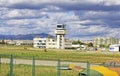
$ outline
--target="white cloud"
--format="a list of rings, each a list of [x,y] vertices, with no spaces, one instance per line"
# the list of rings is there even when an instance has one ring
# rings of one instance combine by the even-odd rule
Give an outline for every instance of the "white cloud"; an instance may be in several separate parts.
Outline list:
[[[120,5],[120,0],[104,0],[103,3],[108,6],[113,5]]]
[[[84,17],[88,17],[92,18],[96,17],[105,16],[109,14],[109,12],[99,11],[100,12],[96,11],[89,11],[85,13],[84,16]]]
[[[4,17],[11,18],[14,17],[12,18],[19,16],[17,17],[22,16],[17,10],[13,10],[11,11],[6,15],[3,15],[3,19]]]
[[[85,0],[83,2],[94,3],[94,4],[103,4],[103,5],[108,5],[109,6],[109,5],[119,5],[120,4],[120,0]],[[80,1],[80,0],[79,0]],[[81,1],[82,1],[82,0]]]
[[[109,33],[106,35],[112,37],[120,38],[120,32],[119,34],[120,28],[108,28],[110,29],[106,29],[109,30]]]
[[[92,26],[91,26],[87,29],[86,30],[90,33],[102,33],[103,32],[104,34],[105,30],[107,32],[106,28],[107,30],[108,28],[108,27],[101,25],[94,25]]]
[[[102,33],[103,33],[104,36],[115,36],[115,37],[120,34],[118,31],[120,31],[120,28],[112,28],[109,26],[111,26],[108,20],[111,19],[117,19],[117,15],[119,18],[119,11],[115,12],[117,11],[111,12],[102,10],[103,11],[96,11],[96,7],[95,10],[91,10],[87,9],[89,7],[86,7],[86,9],[79,8],[77,9],[78,6],[74,7],[71,5],[80,4],[78,3],[83,4],[89,3],[87,4],[104,5],[108,6],[113,5],[120,5],[120,1],[118,0],[63,0],[41,0],[0,0],[0,6],[3,6],[1,7],[0,8],[0,20],[2,20],[0,27],[1,26],[2,26],[0,29],[0,34],[20,34],[35,33],[39,33],[43,32],[53,34],[57,23],[63,23],[67,25],[67,36],[70,37],[74,36],[74,38],[79,38],[79,37],[83,38],[85,37],[87,38],[92,35],[92,36],[96,36]],[[24,7],[22,8],[11,8],[12,4],[13,5],[16,7],[17,4],[21,4],[25,5],[26,3],[26,9],[25,7],[20,5],[19,7]],[[31,9],[27,7],[27,4],[32,7],[35,7]],[[83,13],[80,13],[77,11],[81,11]],[[59,3],[59,7],[57,4],[54,3]],[[71,8],[67,6],[69,6],[70,3]],[[78,14],[75,14],[76,11]],[[39,7],[41,8],[36,8]],[[105,8],[100,8],[103,9]],[[111,18],[114,17],[116,18]],[[116,16],[114,16],[115,14]],[[108,22],[106,22],[107,20]]]
[[[43,11],[39,10],[35,10],[23,9],[19,10],[21,9],[10,9],[6,10],[2,10],[2,12],[3,16],[2,14],[0,18],[5,19],[9,19],[14,18],[12,19],[17,18],[22,18],[20,19],[29,18],[35,18],[33,17],[37,18],[41,18],[41,17],[46,15],[47,13]]]
[[[31,22],[27,20],[7,20],[5,23],[8,25],[18,27],[16,26],[23,25],[27,25]]]

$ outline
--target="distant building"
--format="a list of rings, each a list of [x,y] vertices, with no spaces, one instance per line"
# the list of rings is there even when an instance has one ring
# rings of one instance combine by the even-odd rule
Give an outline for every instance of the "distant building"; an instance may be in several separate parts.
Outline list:
[[[47,38],[46,41],[46,48],[53,48],[53,49],[57,47],[57,42],[55,38]]]
[[[37,48],[46,48],[46,44],[47,38],[40,38],[36,37],[33,39],[34,43],[34,47]]]
[[[93,39],[93,45],[96,47],[101,47],[108,46],[114,44],[118,44],[119,43],[119,39],[111,37],[97,37]]]
[[[65,25],[63,24],[58,24],[56,29],[55,32],[57,39],[57,49],[65,49],[65,38],[64,37],[66,33]]]
[[[14,40],[5,40],[6,43],[12,45],[16,45],[16,41]]]
[[[58,49],[57,45],[57,41],[56,38],[35,38],[33,39],[34,43],[34,47],[37,48],[47,48],[54,49]],[[72,48],[72,41],[68,39],[65,39],[65,40],[64,44],[65,42],[64,48],[68,48],[66,49],[71,48]]]
[[[12,40],[16,42],[16,45],[33,45],[33,40]]]
[[[36,37],[33,39],[34,43],[34,47],[39,48],[51,48],[62,49],[66,49],[73,48],[72,44],[72,40],[68,39],[64,39],[66,38],[64,37],[66,33],[65,25],[61,24],[58,24],[56,30],[55,29],[56,38],[51,37],[53,38],[50,37],[46,38],[42,38]],[[76,47],[75,46],[75,48],[76,48]]]
[[[93,40],[80,40],[81,42],[86,44],[91,43],[93,43]]]
[[[113,44],[115,45],[110,45],[109,47],[109,51],[114,52],[120,52],[120,44]]]
[[[68,39],[65,39],[65,48],[68,49],[72,48],[72,40]]]
[[[4,40],[4,41],[6,44],[15,45],[33,45],[33,40]]]

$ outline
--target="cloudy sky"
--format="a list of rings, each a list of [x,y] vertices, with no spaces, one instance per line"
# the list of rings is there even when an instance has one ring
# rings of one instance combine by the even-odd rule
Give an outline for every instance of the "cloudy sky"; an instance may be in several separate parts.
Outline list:
[[[0,34],[9,35],[20,34],[24,34],[43,33],[54,34],[54,29],[55,29],[57,24],[66,24],[67,26],[67,33],[66,37],[68,38],[77,39],[91,39],[97,36],[108,36],[113,37],[120,38],[120,0],[0,0]]]

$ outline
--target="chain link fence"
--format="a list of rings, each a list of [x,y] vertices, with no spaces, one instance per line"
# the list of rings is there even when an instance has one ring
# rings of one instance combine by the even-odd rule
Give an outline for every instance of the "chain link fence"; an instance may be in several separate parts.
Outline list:
[[[59,60],[61,59],[55,60],[50,59],[46,60],[37,60],[37,58],[33,57],[15,57],[14,59],[14,55],[2,55],[4,54],[0,55],[0,76],[108,76],[110,75],[106,75],[108,74],[106,73],[111,74],[110,76],[120,76],[120,66],[119,62],[113,61],[106,62],[100,63],[81,62],[74,62]],[[104,72],[107,71],[109,72]]]

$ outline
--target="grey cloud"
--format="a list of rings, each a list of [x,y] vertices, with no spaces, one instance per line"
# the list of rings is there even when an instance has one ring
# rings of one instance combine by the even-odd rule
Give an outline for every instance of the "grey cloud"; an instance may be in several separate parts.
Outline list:
[[[116,37],[118,34],[118,33],[120,26],[120,5],[110,5],[108,6],[102,3],[98,3],[78,2],[77,1],[72,3],[72,2],[65,1],[67,2],[61,1],[56,2],[58,1],[52,2],[52,1],[40,3],[35,4],[31,2],[25,3],[24,1],[20,3],[14,3],[12,4],[6,3],[6,5],[0,5],[0,26],[3,31],[2,33],[11,33],[15,34],[30,33],[38,33],[42,32],[55,34],[53,32],[55,28],[57,23],[67,23],[68,21],[67,33],[68,31],[67,36],[69,37],[73,37],[77,38],[78,37],[80,38],[85,37],[104,36],[110,36],[110,33],[112,33],[112,35]],[[9,15],[10,11],[12,11],[17,10],[18,14],[19,15]],[[7,28],[9,32],[8,32],[5,32],[5,28]],[[13,22],[9,23],[10,20],[13,20],[13,21]],[[75,21],[81,22],[79,23],[75,23]],[[94,26],[98,26],[96,28],[92,27]],[[31,12],[29,15],[28,12],[31,11]],[[41,12],[44,12],[42,15]],[[86,21],[86,20],[90,20],[91,21]],[[14,20],[17,21],[15,23]],[[30,11],[25,11],[28,10]],[[71,12],[73,13],[68,13]],[[82,22],[83,20],[83,24]],[[70,22],[72,23],[69,23]],[[19,32],[16,32],[17,31]]]
[[[114,28],[119,27],[120,25],[120,11],[108,11],[110,12],[106,11],[103,12],[101,11],[96,12],[98,11],[81,11],[83,12],[79,11],[75,11],[75,13],[78,17],[79,16],[80,19],[83,20],[91,20],[91,22],[88,22],[81,24],[84,25],[88,26],[93,25],[103,25],[108,26]]]
[[[49,2],[50,1],[46,2],[42,3],[43,2],[39,3],[41,2],[34,4],[36,3],[24,2],[24,1],[20,3],[16,3],[9,5],[3,5],[3,7],[5,7],[17,9],[36,9],[37,10],[45,8],[49,8],[49,6],[52,6],[61,8],[61,11],[66,10],[71,10],[69,11],[74,10],[87,10],[102,11],[111,11],[116,10],[116,11],[120,10],[120,5],[110,5],[108,6],[103,3],[100,2],[95,4],[96,3],[90,3],[89,1],[89,3],[85,1],[86,2],[82,1],[83,2],[78,1],[74,2],[70,1],[71,2],[64,2],[66,1],[60,2],[59,1],[51,2],[53,1]]]
[[[44,12],[39,10],[35,10],[21,9],[22,10],[18,9],[8,9],[6,10],[2,10],[2,12],[0,12],[0,19],[3,20],[17,19],[37,19],[42,18],[45,17],[43,18],[47,17],[47,14],[45,13],[41,13]]]
[[[14,4],[6,7],[8,7],[8,8],[21,9],[39,9],[46,8],[44,6],[46,5],[42,4],[36,5],[23,3],[17,3],[19,4]]]
[[[94,20],[99,19],[104,19],[115,20],[119,20],[120,19],[119,15],[120,17],[120,11],[108,11],[104,12],[100,11],[86,11],[80,12],[82,11],[77,11],[74,13],[80,17],[80,18],[84,20],[85,19],[90,19]]]
[[[88,3],[84,4],[80,4],[78,3],[76,4],[71,4],[59,5],[57,5],[65,8],[63,9],[70,10],[87,10],[100,11],[111,11],[116,10],[116,11],[120,10],[119,6],[120,7],[119,5],[115,5],[107,6],[103,5],[99,4],[101,5],[97,4],[86,4]]]

